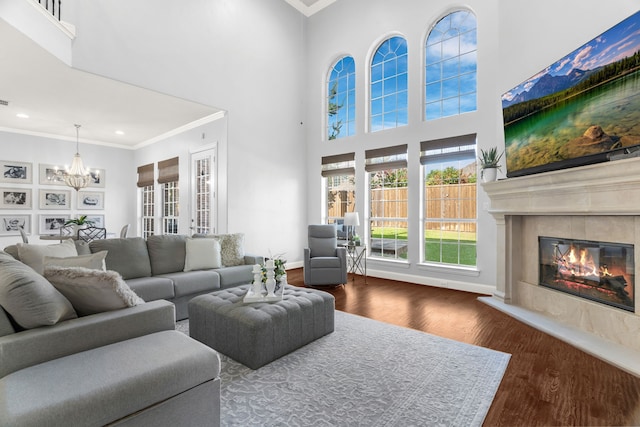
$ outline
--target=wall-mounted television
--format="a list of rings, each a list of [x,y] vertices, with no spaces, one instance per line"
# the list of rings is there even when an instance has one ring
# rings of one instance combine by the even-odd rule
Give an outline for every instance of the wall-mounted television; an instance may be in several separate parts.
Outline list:
[[[640,154],[640,11],[591,40],[502,95],[507,177],[512,177],[596,163]]]

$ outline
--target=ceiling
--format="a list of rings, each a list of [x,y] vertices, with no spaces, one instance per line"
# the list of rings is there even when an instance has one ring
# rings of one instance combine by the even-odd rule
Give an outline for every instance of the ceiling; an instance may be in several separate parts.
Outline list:
[[[149,144],[173,134],[224,116],[223,110],[159,93],[78,70],[68,66],[24,34],[0,18],[0,131],[5,131],[75,141],[76,133],[75,123],[80,125],[80,142],[100,144],[134,149]],[[284,0],[308,17],[329,5],[337,0]],[[29,118],[20,118],[17,114],[26,114]]]
[[[76,141],[76,130],[74,124],[81,124],[79,141],[134,149],[175,133],[223,116],[224,112],[216,108],[159,93],[78,70],[68,66],[5,21],[0,19],[0,115],[0,130]],[[27,114],[29,118],[20,118],[16,114]]]

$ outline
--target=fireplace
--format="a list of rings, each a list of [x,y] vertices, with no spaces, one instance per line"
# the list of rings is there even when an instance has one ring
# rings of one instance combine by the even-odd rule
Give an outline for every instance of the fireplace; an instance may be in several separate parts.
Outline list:
[[[632,312],[635,312],[634,299],[634,270],[634,246],[629,244],[612,243],[597,241],[539,236],[538,240],[539,256],[539,285],[557,290]]]

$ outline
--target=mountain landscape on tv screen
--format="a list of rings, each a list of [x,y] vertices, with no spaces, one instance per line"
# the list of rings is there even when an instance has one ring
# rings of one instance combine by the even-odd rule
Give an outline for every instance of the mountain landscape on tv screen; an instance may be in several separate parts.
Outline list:
[[[608,160],[608,153],[634,150],[640,143],[640,12],[638,12],[549,66],[540,72],[503,94],[502,99],[507,169],[507,176],[516,176]]]

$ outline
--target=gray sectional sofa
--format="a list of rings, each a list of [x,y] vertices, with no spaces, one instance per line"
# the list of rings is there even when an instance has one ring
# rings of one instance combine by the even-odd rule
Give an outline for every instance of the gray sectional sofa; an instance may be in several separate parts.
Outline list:
[[[241,245],[229,238],[230,247],[225,248],[225,236],[216,236],[222,252],[217,268],[203,268],[200,260],[189,262],[194,247],[188,236],[165,235],[152,237],[97,240],[87,245],[75,241],[76,254],[103,260],[107,270],[116,270],[120,276],[105,271],[128,285],[145,303],[79,317],[70,303],[36,270],[19,261],[21,248],[10,246],[0,253],[0,426],[98,426],[107,425],[130,426],[218,426],[220,422],[220,359],[214,350],[175,330],[175,320],[188,317],[187,302],[195,296],[251,282],[253,264],[264,262],[263,258],[244,255]],[[34,307],[32,295],[24,295],[24,289],[38,289],[41,304]],[[38,320],[27,325],[20,313],[33,311]],[[74,243],[63,243],[65,249],[74,248]],[[16,304],[11,299],[17,295],[23,299]]]
[[[0,250],[0,291],[4,307],[15,315],[10,316],[0,307],[0,425],[17,427],[28,426],[171,426],[175,425],[216,426],[220,424],[220,360],[215,351],[175,330],[175,312],[173,304],[162,300],[154,301],[116,310],[78,317],[56,291],[49,289],[50,283],[32,269]],[[26,312],[33,312],[34,322],[27,330],[16,322],[16,310],[21,304]]]

